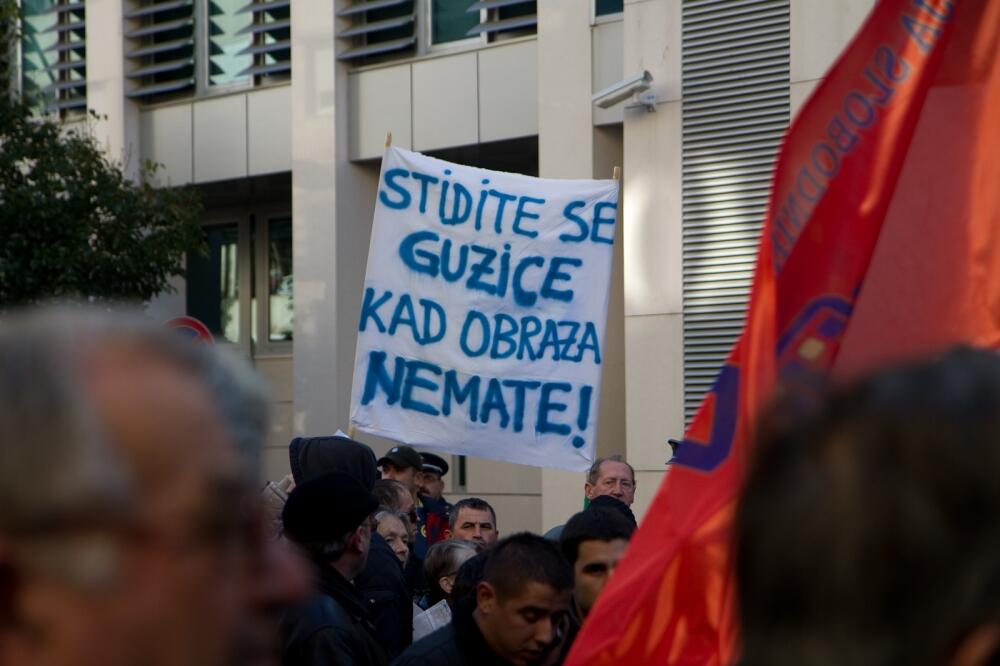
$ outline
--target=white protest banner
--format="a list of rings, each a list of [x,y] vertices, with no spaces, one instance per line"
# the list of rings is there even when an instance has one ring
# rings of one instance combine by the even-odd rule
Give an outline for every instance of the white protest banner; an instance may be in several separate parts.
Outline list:
[[[352,395],[351,422],[358,430],[419,447],[543,467],[582,471],[593,461],[608,297],[619,190],[617,181],[551,180],[465,167],[393,147],[383,157],[361,310]]]

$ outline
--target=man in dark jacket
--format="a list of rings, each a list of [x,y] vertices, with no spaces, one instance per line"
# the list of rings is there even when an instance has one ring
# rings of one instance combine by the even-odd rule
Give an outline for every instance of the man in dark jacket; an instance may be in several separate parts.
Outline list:
[[[291,493],[282,514],[286,536],[304,549],[314,564],[318,591],[304,604],[286,612],[281,620],[282,660],[283,666],[370,665],[385,664],[387,660],[366,610],[364,600],[351,582],[365,567],[372,532],[370,515],[377,507],[377,500],[355,479],[345,474],[335,472],[303,482]]]
[[[567,623],[573,580],[571,568],[553,542],[529,533],[519,533],[500,541],[490,552],[485,562],[483,578],[476,586],[474,609],[462,613],[459,605],[451,623],[412,645],[394,662],[394,666],[429,664],[445,666],[489,666],[496,664],[527,666],[541,663],[559,648]]]
[[[399,560],[382,537],[373,531],[368,559],[364,569],[354,580],[354,584],[363,597],[367,610],[375,625],[380,642],[390,660],[401,653],[412,641],[413,606]],[[374,452],[366,445],[344,436],[296,438],[289,445],[290,465],[296,484],[334,470],[345,473],[361,483],[368,493],[372,490],[378,474]]]

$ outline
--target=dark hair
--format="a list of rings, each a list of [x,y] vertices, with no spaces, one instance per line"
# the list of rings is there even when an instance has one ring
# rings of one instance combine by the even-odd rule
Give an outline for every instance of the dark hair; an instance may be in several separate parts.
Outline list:
[[[400,497],[410,493],[403,484],[393,479],[379,479],[375,481],[372,493],[376,498],[381,506],[396,512],[401,511],[401,506]]]
[[[1000,358],[995,353],[962,348],[934,361],[892,369],[832,395],[813,415],[794,418],[778,413],[761,434],[736,514],[736,571],[743,635],[743,663],[747,665],[944,664],[958,643],[973,629],[1000,617]]]
[[[496,589],[498,596],[507,598],[517,596],[528,582],[542,583],[558,590],[572,589],[574,583],[572,569],[554,542],[532,533],[521,532],[502,539],[494,547],[484,569],[483,580],[490,583]]]
[[[595,485],[600,475],[600,469],[602,464],[609,461],[622,463],[626,465],[630,471],[633,483],[635,483],[635,472],[633,467],[625,460],[623,456],[619,454],[596,459],[588,470],[587,479],[587,483],[591,485]]]
[[[630,539],[635,529],[634,524],[630,522],[620,513],[612,509],[593,507],[576,514],[567,522],[561,534],[559,542],[562,553],[571,565],[575,564],[578,554],[579,546],[582,542],[595,540],[606,542],[621,539],[626,541]]]
[[[453,615],[469,615],[476,607],[476,590],[478,583],[482,581],[486,564],[492,551],[486,550],[472,557],[460,566],[456,577],[452,592]]]
[[[486,501],[476,497],[470,497],[456,502],[451,508],[449,514],[449,530],[454,531],[460,510],[466,508],[483,511],[488,510],[492,517],[494,528],[497,528],[496,514],[492,506]]]

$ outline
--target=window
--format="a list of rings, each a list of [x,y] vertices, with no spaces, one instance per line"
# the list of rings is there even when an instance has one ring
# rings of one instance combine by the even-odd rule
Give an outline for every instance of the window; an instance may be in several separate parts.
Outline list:
[[[191,255],[187,261],[187,313],[203,322],[217,339],[239,344],[241,340],[240,291],[240,273],[239,224],[232,223],[211,226],[206,228],[207,255]]]
[[[248,32],[254,18],[252,13],[244,10],[247,6],[245,0],[207,0],[208,46],[208,68],[207,77],[209,86],[223,86],[247,80],[244,72],[254,64],[254,56],[249,52],[254,39]]]
[[[257,84],[277,78],[287,78],[291,70],[291,29],[290,0],[253,0],[242,11],[250,12],[253,18],[252,23],[241,30],[241,34],[252,34],[252,44],[240,53],[252,55],[253,61],[251,66],[242,71],[241,75],[253,75]]]
[[[291,71],[290,0],[129,0],[125,14],[126,56],[130,63],[127,77],[135,83],[127,96],[147,102],[156,102],[176,97],[240,86],[248,86],[287,78]]]
[[[125,13],[126,35],[130,45],[126,47],[126,56],[134,67],[126,74],[136,85],[126,96],[145,100],[154,99],[172,93],[184,92],[189,93],[195,90],[195,25],[193,0],[144,0]]]
[[[440,44],[468,39],[468,32],[480,24],[480,14],[478,10],[470,11],[470,7],[474,4],[474,0],[430,0],[431,44]]]
[[[623,13],[623,0],[595,0],[595,16],[601,16],[620,13]]]
[[[343,46],[336,58],[364,65],[391,59],[424,54],[444,45],[450,48],[466,43],[474,48],[495,40],[534,34],[537,23],[536,0],[354,0],[337,12],[338,17],[350,20],[350,25],[336,34]]]
[[[72,112],[82,112],[86,106],[86,36],[84,3],[64,0],[22,0],[23,26],[21,41],[22,55],[21,91],[25,99],[42,112],[58,112],[64,116]]]
[[[292,221],[287,213],[272,213],[264,210],[238,212],[227,216],[219,216],[205,226],[208,254],[188,256],[186,291],[187,313],[205,323],[219,342],[227,342],[242,348],[247,356],[290,351],[294,328],[294,289],[292,257]]]
[[[268,303],[267,320],[268,342],[292,341],[293,336],[293,282],[292,259],[292,227],[290,218],[277,218],[269,221],[268,228],[267,260],[268,264]]]

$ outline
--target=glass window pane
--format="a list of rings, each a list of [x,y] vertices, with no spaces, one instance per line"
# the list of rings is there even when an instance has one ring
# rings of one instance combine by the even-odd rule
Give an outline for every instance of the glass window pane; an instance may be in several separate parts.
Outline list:
[[[599,16],[624,12],[623,11],[623,0],[595,0],[595,14]]]
[[[233,224],[208,227],[205,231],[208,249],[208,255],[193,254],[188,257],[186,296],[188,314],[202,321],[218,339],[239,342],[240,329],[238,227]]]
[[[432,43],[439,44],[468,38],[466,33],[480,22],[479,12],[467,12],[468,8],[473,4],[474,0],[432,0],[432,21]]]
[[[272,342],[293,340],[293,276],[292,253],[292,224],[289,218],[270,220],[268,227],[268,339]]]
[[[55,5],[54,0],[23,0],[22,67],[22,87],[25,98],[33,105],[43,107],[55,99],[51,93],[44,97],[42,91],[49,86],[58,82],[56,71],[50,68],[58,62],[57,52],[46,50],[58,43],[58,31],[48,31],[57,24],[59,14],[48,11]]]
[[[208,0],[209,85],[223,85],[249,78],[237,75],[252,65],[252,54],[240,54],[252,44],[252,34],[238,34],[253,22],[253,12],[236,13],[247,4],[245,0]]]

